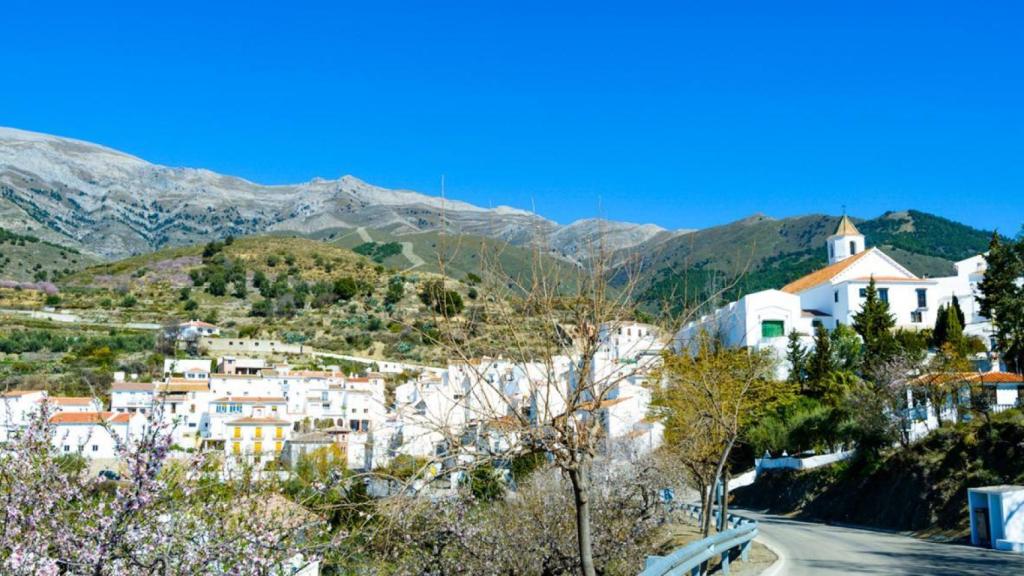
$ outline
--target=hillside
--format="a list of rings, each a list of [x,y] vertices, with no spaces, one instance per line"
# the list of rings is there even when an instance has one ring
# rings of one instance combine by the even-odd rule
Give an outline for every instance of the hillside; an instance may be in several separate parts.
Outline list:
[[[278,231],[308,235],[326,230],[368,228],[396,236],[433,232],[484,237],[517,246],[542,245],[564,260],[573,261],[593,227],[590,220],[564,226],[524,210],[503,206],[487,209],[464,202],[409,191],[380,188],[348,175],[332,181],[320,178],[297,184],[268,186],[200,169],[161,166],[113,149],[82,141],[0,127],[0,220],[12,231],[21,233],[32,229],[42,239],[111,259],[233,235],[240,236]],[[657,226],[617,222],[606,225],[612,249],[632,248],[655,237],[674,235]]]
[[[430,363],[446,360],[446,352],[435,344],[441,330],[452,330],[469,355],[500,354],[507,344],[501,326],[486,320],[492,314],[512,315],[525,324],[532,320],[518,316],[515,298],[506,299],[483,287],[484,278],[447,279],[445,287],[460,304],[451,322],[442,322],[435,307],[423,299],[428,287],[440,281],[441,277],[426,271],[397,269],[356,253],[331,244],[303,238],[256,236],[170,249],[91,267],[69,276],[61,282],[60,309],[94,321],[119,324],[165,322],[169,319],[197,318],[220,324],[227,336],[273,338],[338,352]]]
[[[1024,415],[1016,409],[992,416],[991,423],[980,419],[937,430],[908,448],[896,450],[878,463],[855,461],[802,472],[784,471],[768,473],[754,485],[734,490],[735,503],[740,506],[769,510],[775,513],[797,513],[820,520],[853,523],[897,530],[924,531],[957,538],[969,534],[966,495],[968,487],[1024,483],[1024,461],[1021,451],[1024,446]]]
[[[42,240],[30,234],[19,234],[0,228],[0,280],[43,282],[56,280],[98,261],[94,256],[80,253],[76,250]]]
[[[781,219],[757,215],[734,223],[698,231],[669,240],[644,255],[643,268],[637,278],[637,301],[650,310],[663,308],[666,301],[678,309],[683,301],[699,302],[716,291],[727,289],[724,299],[731,300],[755,291],[779,287],[827,264],[824,241],[836,228],[839,218],[825,215],[812,215]],[[985,251],[993,234],[926,213],[911,210],[903,212],[889,212],[871,220],[855,220],[869,247],[877,245],[918,276],[935,276],[953,274],[953,262]],[[625,280],[621,273],[613,281],[621,285]]]
[[[325,230],[309,236],[333,245],[351,249],[395,270],[440,273],[444,268],[444,274],[451,278],[467,278],[470,274],[482,277],[493,276],[511,285],[528,286],[533,278],[535,267],[542,266],[550,275],[562,278],[569,287],[575,285],[575,277],[579,273],[578,266],[548,251],[540,251],[481,236],[444,234],[434,231],[400,236],[383,231],[364,228],[342,229]]]

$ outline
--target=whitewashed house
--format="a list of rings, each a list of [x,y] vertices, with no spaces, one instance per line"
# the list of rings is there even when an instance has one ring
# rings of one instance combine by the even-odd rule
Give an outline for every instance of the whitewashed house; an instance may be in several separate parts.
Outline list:
[[[32,414],[39,408],[40,403],[44,401],[47,395],[45,391],[29,390],[11,390],[0,395],[0,434],[0,442],[7,441],[13,433],[26,427],[30,423]]]
[[[212,364],[212,360],[207,358],[165,358],[163,368],[163,373],[165,377],[176,376],[182,376],[188,373],[203,373],[209,375]]]
[[[186,340],[196,340],[201,337],[215,336],[220,334],[220,329],[215,325],[194,319],[190,321],[179,324],[179,339]]]
[[[907,415],[903,423],[908,439],[916,440],[939,428],[940,417],[943,422],[953,422],[961,419],[963,410],[969,408],[972,387],[987,397],[988,408],[993,414],[1024,405],[1022,393],[1024,386],[1024,375],[1002,372],[994,369],[988,372],[972,372],[956,374],[926,374],[913,379],[907,389]],[[950,388],[947,402],[940,406],[934,406],[925,393],[925,387],[936,384]]]
[[[53,411],[60,413],[77,413],[98,412],[104,409],[102,402],[98,398],[84,397],[47,396],[46,400],[50,405]]]
[[[278,458],[291,434],[292,426],[290,422],[274,415],[264,406],[256,406],[251,416],[245,416],[225,421],[226,439],[226,449],[231,456],[243,458],[252,463],[257,464]]]
[[[234,375],[236,374],[253,375],[258,375],[262,370],[267,369],[266,360],[258,358],[241,358],[230,356],[226,356],[219,359],[217,369],[218,373]]]
[[[116,413],[137,413],[146,414],[152,411],[156,395],[155,391],[158,384],[129,381],[115,381],[111,386],[110,394],[111,410]]]
[[[673,346],[676,351],[694,351],[702,333],[719,338],[728,346],[774,350],[780,359],[784,356],[788,334],[794,330],[801,335],[804,345],[811,345],[815,325],[820,324],[830,330],[838,324],[851,325],[865,298],[866,289],[871,280],[875,281],[880,299],[888,302],[897,327],[911,329],[931,328],[934,324],[939,305],[951,302],[954,296],[967,307],[965,333],[981,336],[985,342],[990,342],[991,324],[977,312],[976,301],[977,284],[984,272],[984,257],[979,255],[956,264],[956,276],[937,278],[919,278],[878,248],[865,249],[865,238],[845,215],[832,235],[827,240],[828,266],[802,277],[777,290],[765,290],[748,295],[682,327],[675,336]],[[778,377],[786,377],[789,368],[780,361]]]
[[[49,419],[55,430],[52,442],[61,454],[77,454],[90,459],[114,459],[118,457],[117,444],[125,442],[132,438],[137,438],[143,431],[146,418],[139,414],[115,414],[111,412],[99,411],[95,412],[67,412],[55,414]]]

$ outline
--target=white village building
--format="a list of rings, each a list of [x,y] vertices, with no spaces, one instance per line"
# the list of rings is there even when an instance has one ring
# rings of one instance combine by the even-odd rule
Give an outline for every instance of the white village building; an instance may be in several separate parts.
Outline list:
[[[110,412],[60,412],[50,417],[50,423],[54,426],[53,445],[63,454],[78,454],[91,459],[113,459],[118,457],[118,444],[140,436],[145,426],[146,418],[139,414],[117,414]]]
[[[990,345],[992,330],[990,322],[980,315],[976,300],[978,283],[984,274],[985,260],[983,254],[955,263],[957,275],[937,278],[920,278],[878,248],[865,249],[865,238],[848,217],[843,216],[834,234],[826,240],[829,265],[779,288],[750,294],[682,327],[675,336],[673,346],[676,351],[694,350],[702,333],[718,337],[728,346],[774,350],[780,359],[784,357],[789,333],[796,330],[807,346],[811,344],[815,325],[820,324],[831,330],[838,324],[851,325],[864,300],[867,286],[873,278],[880,298],[888,303],[897,327],[911,329],[931,328],[934,324],[939,307],[957,298],[965,315],[965,334],[978,336]],[[778,375],[785,378],[789,368],[780,362]]]

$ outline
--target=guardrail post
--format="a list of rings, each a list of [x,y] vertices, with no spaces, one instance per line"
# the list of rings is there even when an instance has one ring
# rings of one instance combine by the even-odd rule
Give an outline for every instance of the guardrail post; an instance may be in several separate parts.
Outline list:
[[[752,541],[749,541],[741,546],[741,550],[740,557],[742,561],[746,562],[749,557],[749,550],[751,546]]]
[[[730,551],[726,550],[721,557],[721,562],[720,566],[722,574],[726,575],[730,574]]]

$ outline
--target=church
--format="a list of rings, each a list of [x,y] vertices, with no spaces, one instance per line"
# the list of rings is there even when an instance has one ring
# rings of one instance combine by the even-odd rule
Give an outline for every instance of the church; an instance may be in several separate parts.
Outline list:
[[[795,329],[806,346],[812,346],[814,329],[819,324],[831,331],[839,324],[851,325],[864,300],[869,282],[874,279],[881,299],[888,303],[898,328],[920,329],[933,327],[939,308],[957,298],[965,316],[965,334],[979,336],[987,343],[991,343],[992,329],[990,322],[980,315],[976,295],[987,264],[983,254],[955,263],[956,274],[948,277],[920,278],[878,248],[865,248],[865,237],[845,214],[834,233],[826,239],[828,265],[780,288],[752,293],[682,327],[675,336],[673,345],[677,352],[693,348],[702,332],[718,335],[727,346],[773,349],[781,359],[785,356],[788,334]],[[780,363],[780,377],[785,377],[788,367]]]

